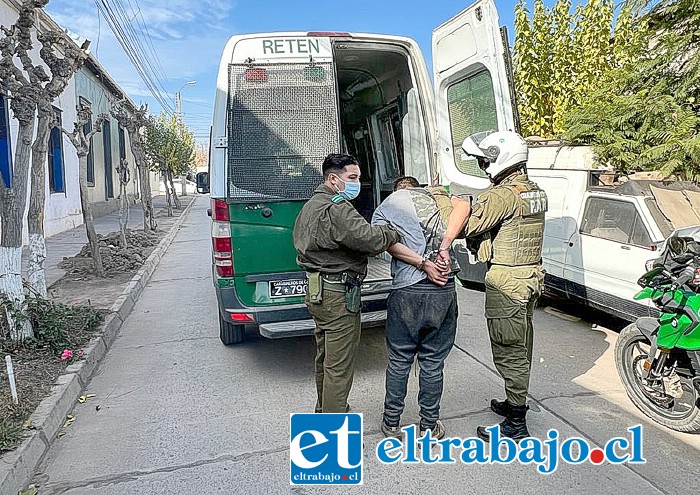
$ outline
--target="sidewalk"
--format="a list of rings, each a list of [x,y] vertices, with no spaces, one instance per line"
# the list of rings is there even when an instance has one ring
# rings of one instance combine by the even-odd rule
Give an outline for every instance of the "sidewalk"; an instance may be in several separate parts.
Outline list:
[[[64,231],[46,239],[47,256],[45,264],[47,283],[49,287],[64,276],[66,272],[57,266],[66,257],[76,256],[87,242],[87,238],[84,224],[75,228]],[[119,230],[118,210],[109,214],[94,220],[96,232],[103,235]],[[166,217],[166,199],[164,195],[153,197],[153,208],[155,217],[158,224],[158,229],[165,228],[165,225],[161,225]],[[128,229],[143,229],[143,217],[141,203],[130,205]],[[25,245],[22,256],[22,273],[26,278],[29,253],[29,249]],[[189,195],[181,199],[184,207],[191,200],[193,195]]]

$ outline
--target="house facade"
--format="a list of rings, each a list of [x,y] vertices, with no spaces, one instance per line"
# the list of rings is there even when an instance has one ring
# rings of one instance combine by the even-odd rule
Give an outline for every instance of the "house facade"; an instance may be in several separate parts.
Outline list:
[[[119,164],[125,162],[129,172],[129,181],[125,190],[131,205],[139,198],[138,175],[127,132],[119,126],[118,122],[110,115],[101,132],[94,135],[92,139],[87,171],[89,198],[95,218],[118,210],[120,190]],[[79,164],[76,151],[58,126],[51,130],[49,141],[49,150],[46,162],[45,211],[44,228],[46,237],[83,224],[79,185]],[[72,131],[76,117],[76,107],[80,102],[90,105],[92,112],[92,122],[85,125],[84,129],[89,132],[99,113],[108,113],[113,102],[122,101],[133,107],[133,102],[91,54],[84,64],[69,82],[65,90],[53,103],[58,122],[65,130]],[[12,187],[14,170],[14,154],[19,122],[13,117],[8,95],[4,93],[0,84],[0,178],[8,187]],[[10,27],[18,17],[18,4],[11,0],[0,0],[0,25]],[[43,11],[39,21],[40,29],[63,30]],[[39,50],[40,44],[35,41],[31,56],[35,64],[40,63]],[[158,194],[158,174],[151,173],[151,185],[154,195]],[[26,243],[28,238],[25,219],[24,237]],[[78,44],[83,42],[75,36],[69,36]]]

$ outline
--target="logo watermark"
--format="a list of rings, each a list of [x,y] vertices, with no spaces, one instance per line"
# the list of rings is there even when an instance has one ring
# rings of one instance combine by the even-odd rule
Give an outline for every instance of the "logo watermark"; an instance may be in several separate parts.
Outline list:
[[[363,466],[363,421],[362,414],[290,414],[290,481],[292,485],[353,485],[362,484]]]
[[[487,429],[490,434],[491,442],[486,442],[479,438],[445,438],[438,440],[432,437],[429,429],[423,437],[417,437],[415,424],[401,428],[404,433],[403,440],[389,437],[380,441],[376,448],[377,458],[384,464],[400,463],[405,464],[455,464],[459,461],[463,464],[509,464],[513,462],[524,464],[534,464],[540,474],[550,474],[556,471],[561,461],[569,464],[576,465],[588,462],[597,465],[605,463],[614,464],[642,464],[647,462],[643,455],[643,427],[639,425],[628,428],[629,437],[613,437],[606,442],[603,448],[593,447],[584,439],[579,437],[561,438],[556,428],[548,431],[546,441],[531,436],[518,442],[510,438],[501,436],[498,424]]]

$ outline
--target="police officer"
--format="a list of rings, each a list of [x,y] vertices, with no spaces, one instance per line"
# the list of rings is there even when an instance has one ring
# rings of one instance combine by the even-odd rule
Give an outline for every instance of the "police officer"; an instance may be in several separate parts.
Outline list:
[[[343,154],[331,154],[326,157],[322,166],[324,181],[315,191],[312,197],[303,207],[294,225],[293,238],[298,264],[307,270],[309,286],[305,302],[317,326],[314,333],[316,342],[315,374],[317,391],[316,413],[342,413],[348,411],[347,400],[353,381],[355,355],[360,336],[361,323],[360,306],[360,287],[366,273],[369,256],[377,255],[399,241],[399,234],[390,226],[372,226],[360,215],[350,202],[358,196],[360,189],[360,167],[355,157]]]
[[[526,421],[526,405],[532,356],[533,334],[532,320],[534,307],[543,287],[544,272],[541,266],[541,258],[547,196],[535,183],[529,180],[526,171],[528,148],[522,137],[513,132],[482,132],[468,137],[463,144],[464,153],[475,157],[480,167],[489,177],[493,187],[478,196],[465,227],[465,236],[475,241],[478,260],[487,263],[485,310],[494,363],[505,383],[506,401],[492,399],[490,405],[493,412],[506,417],[500,425],[502,435],[518,440],[529,436]],[[481,426],[476,430],[480,438],[489,440],[489,432]]]

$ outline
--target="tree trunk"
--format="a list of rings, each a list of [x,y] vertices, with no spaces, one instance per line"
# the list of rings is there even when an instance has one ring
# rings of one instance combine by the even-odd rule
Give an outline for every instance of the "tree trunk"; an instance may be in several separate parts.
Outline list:
[[[165,189],[166,196],[167,216],[173,216],[173,207],[172,202],[171,191],[167,179],[167,169],[163,168],[161,172],[163,182]]]
[[[87,180],[87,155],[82,155],[78,154],[80,170],[79,175],[81,205],[85,227],[92,258],[95,265],[95,271],[98,277],[104,278],[105,274],[100,252],[99,247],[99,240],[94,225],[92,209],[92,204],[89,202]]]
[[[127,247],[126,232],[128,224],[128,217],[129,211],[127,187],[129,180],[128,163],[124,160],[120,159],[120,163],[118,171],[120,190],[119,198],[120,198],[118,217],[120,230],[120,244],[122,249]]]
[[[176,209],[181,209],[181,204],[176,192],[173,180],[173,175],[172,170],[168,166],[166,176],[170,186],[174,205]],[[168,187],[166,183],[166,188]]]
[[[146,163],[145,154],[137,131],[129,130],[130,145],[133,153],[139,175],[140,194],[143,214],[144,226],[144,231],[156,229],[152,200],[149,169]]]
[[[47,298],[47,282],[44,264],[46,259],[46,247],[44,227],[45,209],[45,189],[46,185],[45,172],[45,166],[47,162],[49,132],[49,115],[39,111],[36,134],[32,148],[31,167],[31,189],[28,216],[29,249],[28,272],[28,282],[30,287],[43,298]]]
[[[30,118],[25,119],[19,126],[14,164],[14,179],[12,188],[5,188],[4,183],[0,185],[2,191],[0,195],[2,224],[0,239],[0,293],[4,294],[18,309],[24,309],[24,294],[21,271],[23,218],[26,205],[28,176],[30,165],[30,155],[35,119],[33,113]],[[29,321],[23,319],[17,322],[12,314],[6,309],[5,316],[10,332],[11,337],[16,341],[34,337],[33,330]]]

